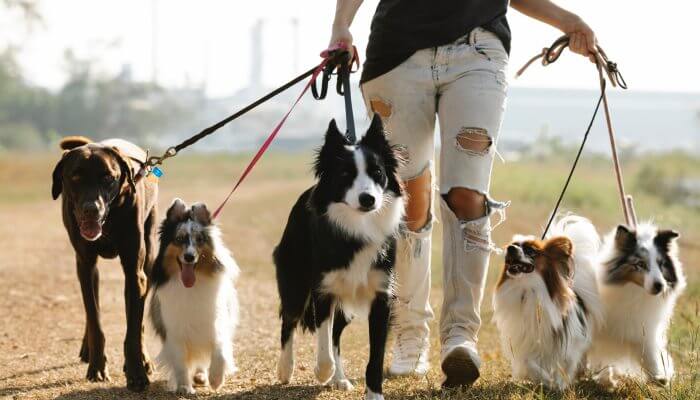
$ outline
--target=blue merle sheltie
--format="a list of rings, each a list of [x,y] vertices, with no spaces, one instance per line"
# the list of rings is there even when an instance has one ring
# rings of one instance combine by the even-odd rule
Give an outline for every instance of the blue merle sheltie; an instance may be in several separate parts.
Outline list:
[[[212,221],[210,212],[204,204],[197,203],[189,207],[181,199],[174,199],[160,228],[160,249],[154,265],[150,298],[150,318],[156,333],[163,344],[157,362],[169,375],[168,388],[181,394],[195,394],[193,384],[202,385],[208,384],[214,390],[219,389],[224,382],[225,373],[235,371],[232,343],[233,336],[238,320],[238,304],[234,283],[239,269],[228,249],[224,246],[219,229]]]
[[[382,399],[383,362],[390,317],[390,306],[397,237],[404,213],[404,202],[402,185],[397,175],[400,159],[396,150],[386,139],[380,118],[375,115],[365,136],[356,144],[350,143],[337,127],[335,121],[331,121],[325,137],[325,142],[317,153],[314,170],[318,182],[302,194],[292,209],[282,238],[274,253],[279,294],[281,299],[281,354],[278,366],[278,378],[283,384],[290,381],[294,369],[293,339],[295,328],[300,324],[304,329],[317,333],[318,343],[315,375],[320,383],[329,384],[340,390],[352,390],[352,385],[344,373],[340,356],[340,335],[353,316],[367,316],[369,320],[370,355],[366,371],[366,399]]]

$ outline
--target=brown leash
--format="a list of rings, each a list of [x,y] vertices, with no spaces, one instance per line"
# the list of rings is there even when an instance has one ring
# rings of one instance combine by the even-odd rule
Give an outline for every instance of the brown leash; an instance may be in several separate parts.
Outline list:
[[[613,162],[620,199],[626,223],[632,228],[636,228],[637,222],[632,196],[626,194],[624,187],[624,181],[618,155],[616,142],[606,91],[606,77],[613,87],[619,87],[627,90],[627,85],[616,64],[609,60],[602,47],[598,46],[595,55],[595,59],[599,77],[601,98],[603,103],[612,154]],[[565,48],[569,46],[569,36],[562,36],[549,47],[543,48],[542,52],[533,57],[517,72],[515,77],[518,78],[532,63],[541,58],[542,65],[546,66],[558,60]],[[574,170],[590,128],[590,124],[578,155],[565,186],[545,231],[546,233],[562,199]],[[596,111],[600,103],[600,99]]]

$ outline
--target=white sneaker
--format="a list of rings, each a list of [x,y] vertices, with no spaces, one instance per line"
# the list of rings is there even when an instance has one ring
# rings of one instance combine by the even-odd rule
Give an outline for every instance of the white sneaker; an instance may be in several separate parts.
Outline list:
[[[405,328],[397,327],[397,334],[392,351],[393,355],[392,361],[388,371],[388,375],[399,376],[413,375],[422,376],[428,372],[429,366],[428,356],[429,344],[427,334],[416,328]]]
[[[445,341],[442,346],[441,359],[442,359],[441,366],[446,378],[442,385],[444,387],[471,386],[480,376],[479,369],[481,362],[477,352],[475,343],[458,338]]]

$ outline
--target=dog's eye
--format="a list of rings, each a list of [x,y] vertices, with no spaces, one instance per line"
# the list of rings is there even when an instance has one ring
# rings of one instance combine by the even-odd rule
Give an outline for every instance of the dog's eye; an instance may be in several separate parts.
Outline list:
[[[374,177],[380,177],[382,176],[382,172],[380,168],[376,167],[375,167],[370,170],[370,175]]]
[[[637,261],[633,264],[636,269],[641,269],[639,270],[646,269],[646,264],[644,261],[640,260],[638,261]]]
[[[201,235],[197,235],[195,239],[197,244],[200,245],[202,245],[204,242],[204,237]]]
[[[524,247],[523,250],[525,254],[526,255],[530,257],[534,256],[537,254],[536,250],[531,247]]]
[[[110,184],[116,181],[116,179],[114,176],[110,175],[105,175],[102,177],[102,181],[107,184]]]
[[[182,244],[186,243],[188,240],[187,236],[183,235],[181,236],[177,236],[175,239],[176,242]]]
[[[81,176],[79,175],[74,175],[70,177],[73,182],[79,182],[81,180]]]

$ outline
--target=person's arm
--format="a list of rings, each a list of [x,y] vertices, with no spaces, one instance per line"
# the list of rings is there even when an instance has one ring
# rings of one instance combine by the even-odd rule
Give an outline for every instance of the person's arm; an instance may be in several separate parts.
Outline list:
[[[352,53],[353,37],[349,29],[357,11],[362,3],[363,0],[337,0],[335,16],[332,27],[332,31],[330,40],[329,47],[339,42],[343,42],[351,54],[351,60],[353,55]]]
[[[577,15],[556,5],[549,0],[511,0],[511,7],[528,16],[543,22],[560,30],[570,37],[569,48],[574,52],[588,57],[594,62],[594,55],[596,52],[597,39],[592,29]]]

